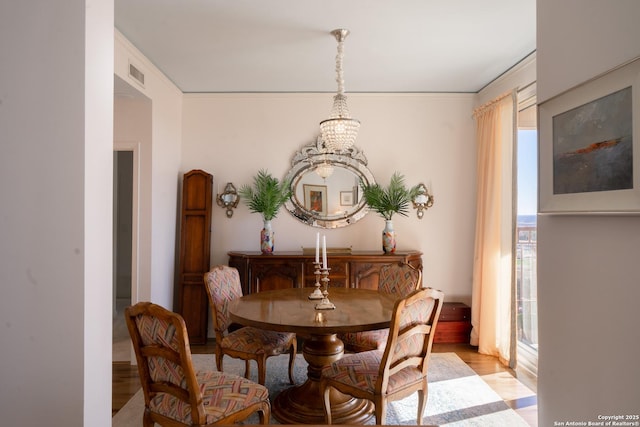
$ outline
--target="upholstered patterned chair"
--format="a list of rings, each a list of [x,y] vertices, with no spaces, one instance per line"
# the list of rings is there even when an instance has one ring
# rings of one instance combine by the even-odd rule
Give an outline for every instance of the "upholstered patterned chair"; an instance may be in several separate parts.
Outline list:
[[[289,352],[289,382],[294,385],[293,373],[297,348],[296,334],[264,330],[252,327],[244,327],[230,332],[231,319],[229,312],[229,305],[237,298],[243,297],[238,270],[228,266],[220,265],[214,267],[204,275],[205,282],[210,303],[215,333],[215,348],[217,369],[223,371],[223,355],[245,360],[245,378],[250,376],[250,360],[256,360],[258,371],[258,382],[264,385],[266,376],[266,361],[269,357]]]
[[[421,271],[418,269],[406,263],[400,263],[386,264],[380,268],[378,291],[393,296],[397,299],[403,298],[410,294],[421,286]],[[383,349],[386,344],[389,330],[387,329],[380,329],[371,331],[346,333],[338,335],[348,351],[355,352],[367,351],[377,349]]]
[[[427,400],[427,372],[435,331],[442,306],[444,296],[442,292],[427,287],[414,292],[407,297],[396,302],[391,322],[388,340],[384,350],[374,350],[346,355],[329,365],[323,368],[320,389],[323,395],[326,414],[326,423],[331,424],[330,394],[332,387],[343,393],[362,399],[368,399],[374,403],[375,409],[376,424],[385,424],[387,402],[404,398],[418,391],[419,401],[417,411],[417,424],[421,426],[423,415]]]
[[[207,426],[240,422],[258,411],[260,423],[268,425],[271,411],[268,390],[263,386],[239,376],[212,371],[194,372],[185,322],[181,316],[149,302],[141,302],[125,310],[126,323],[134,346],[145,403],[143,426],[152,427],[157,423],[163,426]]]

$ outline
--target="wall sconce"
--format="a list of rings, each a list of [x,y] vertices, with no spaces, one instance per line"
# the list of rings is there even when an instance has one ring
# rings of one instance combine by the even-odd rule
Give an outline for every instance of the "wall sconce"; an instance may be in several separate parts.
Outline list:
[[[416,186],[415,191],[415,195],[412,201],[414,209],[417,209],[417,218],[422,219],[425,210],[433,206],[434,201],[434,197],[429,192],[425,185],[421,183]]]
[[[226,217],[231,218],[233,214],[233,209],[237,207],[240,198],[234,185],[230,182],[226,184],[223,194],[218,194],[216,200],[218,205],[226,209]]]

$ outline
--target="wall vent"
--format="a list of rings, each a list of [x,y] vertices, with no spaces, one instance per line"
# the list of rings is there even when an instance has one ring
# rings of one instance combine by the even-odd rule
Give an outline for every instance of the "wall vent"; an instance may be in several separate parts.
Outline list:
[[[144,77],[145,79],[144,73],[134,66],[134,65],[130,63],[129,66],[129,76],[131,77],[139,83],[144,87]]]

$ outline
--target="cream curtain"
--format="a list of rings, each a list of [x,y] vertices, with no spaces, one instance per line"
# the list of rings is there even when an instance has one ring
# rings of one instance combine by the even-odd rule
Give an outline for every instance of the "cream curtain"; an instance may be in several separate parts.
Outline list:
[[[476,122],[477,163],[477,204],[472,295],[472,321],[471,344],[477,346],[480,353],[497,356],[504,365],[515,366],[515,330],[512,326],[512,305],[514,290],[512,276],[513,272],[512,263],[513,233],[515,221],[513,198],[513,155],[516,109],[516,91],[514,90],[474,110]]]

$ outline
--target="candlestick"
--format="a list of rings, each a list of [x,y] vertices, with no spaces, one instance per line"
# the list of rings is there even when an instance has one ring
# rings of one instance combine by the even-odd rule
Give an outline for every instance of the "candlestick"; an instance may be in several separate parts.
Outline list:
[[[315,300],[319,300],[324,298],[324,296],[321,289],[320,277],[322,272],[321,267],[319,262],[314,262],[315,270],[316,281],[315,284],[315,290],[307,297],[310,299]]]
[[[329,268],[323,268],[321,272],[322,277],[321,280],[324,285],[324,291],[322,292],[323,296],[322,300],[318,304],[314,305],[316,310],[331,310],[336,308],[334,304],[330,301],[328,296],[329,278]]]
[[[323,235],[323,268],[326,269],[328,268],[327,264],[326,245],[326,235]]]

